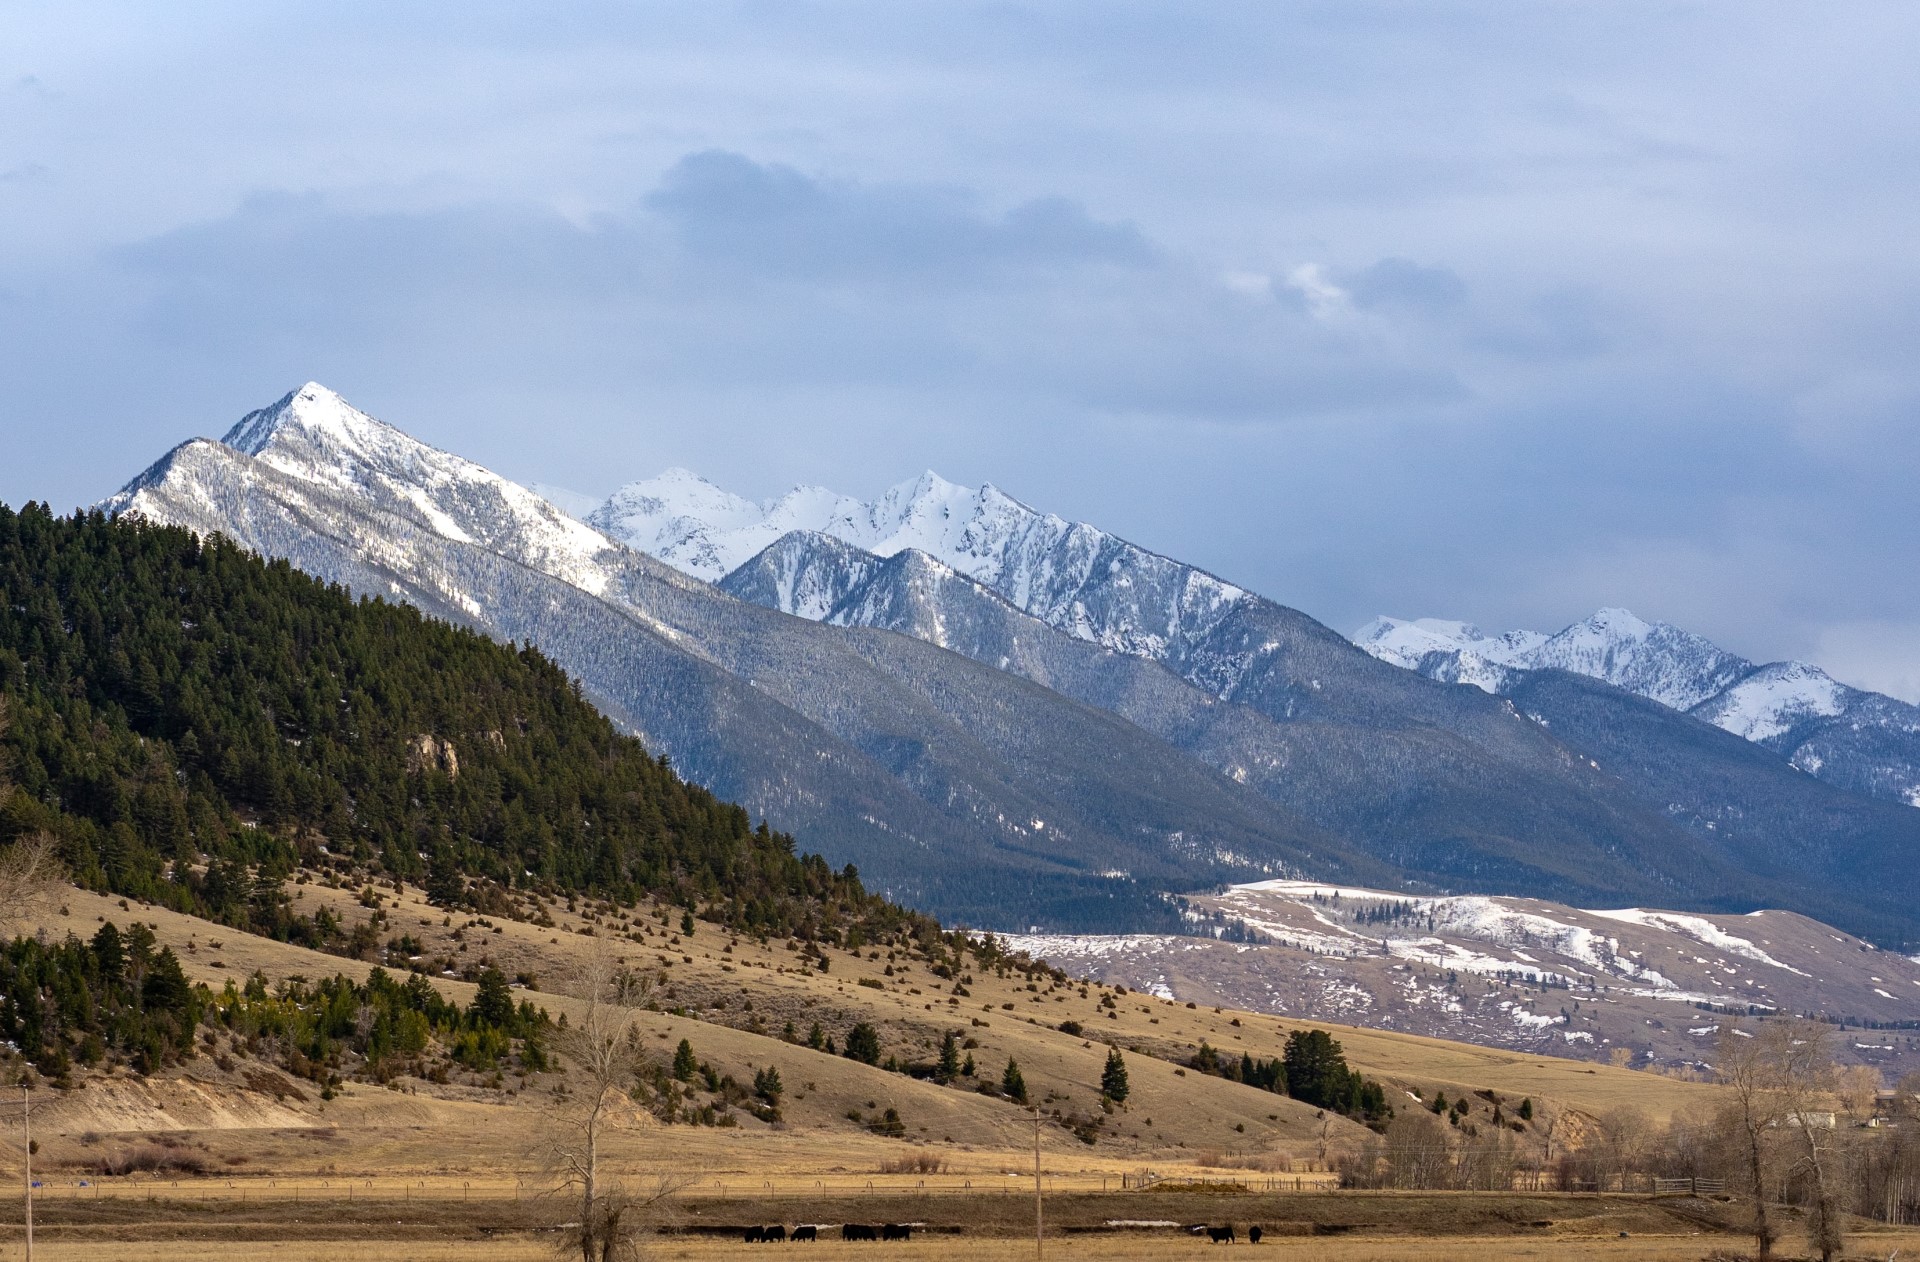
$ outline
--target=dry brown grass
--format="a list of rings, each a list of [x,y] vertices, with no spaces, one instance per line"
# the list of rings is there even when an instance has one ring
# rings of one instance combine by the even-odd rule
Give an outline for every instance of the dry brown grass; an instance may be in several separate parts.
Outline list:
[[[1264,1241],[1258,1256],[1302,1262],[1552,1262],[1575,1258],[1614,1262],[1702,1262],[1727,1244],[1702,1236],[1620,1237],[1616,1236],[1527,1241],[1496,1237],[1437,1240],[1280,1238]],[[271,1256],[278,1262],[514,1262],[551,1262],[555,1255],[550,1243],[532,1236],[510,1234],[478,1246],[468,1242],[275,1244]],[[906,1262],[1027,1262],[1035,1256],[1032,1239],[926,1239],[884,1247],[823,1241],[803,1254],[820,1262],[879,1257]],[[162,1262],[251,1262],[260,1257],[259,1246],[245,1243],[181,1242],[143,1244],[135,1256],[124,1243],[52,1241],[44,1239],[35,1256],[43,1262],[128,1262],[130,1255]],[[1045,1258],[1109,1262],[1155,1262],[1209,1256],[1207,1242],[1170,1236],[1091,1235],[1049,1238]],[[691,1262],[765,1255],[763,1248],[733,1241],[668,1238],[649,1242],[648,1258]],[[1872,1237],[1870,1257],[1909,1256],[1920,1247],[1920,1233],[1908,1232]],[[18,1241],[0,1242],[0,1260],[18,1257]]]
[[[426,905],[420,890],[381,888],[391,934],[414,934],[430,954],[553,979],[610,937],[632,963],[665,970],[661,1001],[688,1006],[688,1015],[642,1014],[641,1041],[663,1055],[684,1036],[721,1071],[749,1081],[756,1066],[777,1065],[787,1089],[782,1129],[742,1118],[739,1128],[658,1127],[643,1117],[613,1143],[615,1164],[634,1175],[692,1168],[712,1182],[828,1187],[884,1168],[945,1162],[948,1172],[924,1177],[980,1187],[1030,1168],[1032,1129],[1026,1112],[987,1096],[883,1071],[780,1041],[782,1024],[874,1022],[901,1057],[930,1059],[947,1029],[974,1039],[982,1078],[995,1078],[1008,1057],[1018,1058],[1033,1094],[1069,1115],[1102,1117],[1106,1127],[1092,1148],[1052,1125],[1045,1130],[1046,1166],[1058,1187],[1097,1188],[1148,1167],[1173,1178],[1264,1178],[1320,1169],[1321,1126],[1301,1104],[1136,1054],[1128,1057],[1134,1097],[1110,1117],[1097,1109],[1106,1041],[1180,1057],[1204,1040],[1230,1054],[1276,1055],[1294,1022],[1124,994],[1110,1016],[1097,987],[1026,990],[1025,979],[976,975],[963,999],[915,963],[830,950],[831,972],[803,968],[784,942],[738,939],[705,922],[681,939],[677,911],[665,931],[657,921],[558,911],[552,928],[494,918],[479,926]],[[180,1079],[144,1083],[120,1076],[48,1104],[44,1168],[77,1172],[107,1148],[128,1147],[155,1130],[188,1136],[209,1169],[283,1178],[453,1179],[511,1186],[531,1166],[546,1078],[515,1095],[402,1082],[402,1092],[356,1083],[330,1104],[265,1096],[200,1057]],[[1335,1026],[1354,1064],[1393,1087],[1533,1097],[1539,1117],[1564,1109],[1593,1116],[1627,1102],[1660,1118],[1717,1089],[1608,1067]],[[273,978],[363,972],[370,966],[222,929],[189,917],[70,889],[43,922],[47,932],[90,934],[102,919],[148,921],[192,975],[215,986],[258,970]],[[300,910],[327,907],[350,925],[368,916],[355,891],[311,883],[294,888]],[[845,1116],[893,1109],[907,1122],[907,1142],[875,1136]],[[1361,1140],[1365,1132],[1339,1118],[1326,1136],[1332,1151]],[[573,1011],[573,1001],[547,992],[529,996],[556,1014]],[[473,988],[448,978],[436,984],[464,1002]],[[758,1017],[769,1035],[731,1027]],[[106,1138],[89,1149],[80,1140],[90,1130]],[[1056,1028],[1066,1020],[1084,1027],[1077,1037]]]

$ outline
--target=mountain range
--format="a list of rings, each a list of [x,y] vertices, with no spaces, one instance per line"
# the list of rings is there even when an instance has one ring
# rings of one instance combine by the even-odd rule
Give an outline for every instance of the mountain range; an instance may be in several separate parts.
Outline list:
[[[1088,525],[1037,512],[991,486],[970,490],[927,475],[868,503],[810,488],[758,505],[678,470],[625,488],[578,520],[526,488],[406,436],[311,383],[211,440],[179,446],[104,506],[227,536],[365,594],[400,599],[503,639],[534,643],[577,678],[594,701],[695,781],[765,817],[835,862],[855,861],[876,889],[947,917],[994,928],[1141,929],[1180,923],[1161,893],[1303,876],[1416,893],[1493,892],[1596,905],[1636,903],[1714,911],[1789,906],[1889,944],[1914,941],[1920,812],[1808,777],[1775,752],[1609,682],[1561,670],[1531,670],[1505,696],[1444,681],[1376,657],[1304,614]]]
[[[1839,787],[1920,807],[1920,706],[1841,684],[1816,666],[1794,660],[1757,665],[1669,623],[1647,623],[1624,609],[1605,609],[1552,635],[1525,630],[1493,636],[1466,622],[1377,618],[1354,635],[1355,642],[1375,656],[1435,679],[1473,684],[1491,693],[1508,694],[1534,671],[1565,671],[1600,680],[1698,718],[1777,753],[1796,768]]]

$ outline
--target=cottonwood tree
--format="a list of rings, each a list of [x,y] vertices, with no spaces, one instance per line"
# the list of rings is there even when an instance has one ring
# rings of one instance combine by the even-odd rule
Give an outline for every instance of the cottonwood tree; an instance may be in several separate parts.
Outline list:
[[[1842,1251],[1845,1179],[1842,1137],[1831,1121],[1838,1081],[1832,1056],[1830,1028],[1821,1022],[1803,1021],[1764,1021],[1753,1031],[1731,1024],[1722,1027],[1718,1050],[1721,1080],[1731,1089],[1730,1124],[1737,1161],[1753,1203],[1753,1226],[1759,1258],[1769,1258],[1779,1236],[1768,1210],[1768,1190],[1777,1166],[1803,1182],[1808,1198],[1807,1228],[1810,1245],[1828,1262]]]
[[[1823,1023],[1803,1020],[1779,1024],[1765,1030],[1757,1040],[1775,1065],[1776,1090],[1784,1107],[1783,1127],[1794,1155],[1794,1172],[1805,1177],[1811,1197],[1807,1219],[1808,1243],[1828,1262],[1844,1250],[1844,1209],[1840,1201],[1845,1185],[1843,1138],[1833,1122],[1832,1111],[1837,1080],[1831,1049],[1831,1029]]]
[[[1766,1040],[1734,1023],[1722,1024],[1717,1041],[1720,1080],[1730,1089],[1729,1128],[1735,1166],[1740,1172],[1753,1206],[1751,1226],[1760,1260],[1770,1259],[1778,1235],[1768,1208],[1771,1141],[1784,1109],[1778,1086],[1778,1071],[1771,1034]]]
[[[613,1262],[638,1256],[638,1234],[693,1177],[662,1176],[645,1192],[633,1190],[605,1168],[605,1147],[611,1132],[636,1122],[639,1111],[631,1093],[643,1062],[636,1031],[638,1012],[651,996],[655,978],[623,967],[609,943],[599,942],[565,979],[563,991],[581,1004],[555,1038],[555,1048],[572,1069],[575,1085],[550,1113],[547,1141],[550,1168],[557,1177],[553,1192],[578,1197],[579,1219],[563,1230],[559,1250],[567,1255],[577,1250],[583,1262]]]

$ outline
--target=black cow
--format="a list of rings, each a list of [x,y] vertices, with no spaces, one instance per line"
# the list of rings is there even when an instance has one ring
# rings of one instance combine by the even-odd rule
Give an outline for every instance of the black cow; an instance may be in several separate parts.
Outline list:
[[[1263,1231],[1261,1227],[1256,1224],[1249,1227],[1247,1234],[1248,1243],[1256,1245],[1261,1242]]]
[[[802,1225],[796,1227],[791,1234],[790,1239],[794,1242],[816,1242],[818,1234],[816,1225]]]
[[[884,1241],[908,1241],[911,1236],[911,1225],[890,1223],[881,1227],[880,1238]]]
[[[1207,1227],[1207,1234],[1211,1244],[1236,1243],[1236,1233],[1230,1224],[1222,1227]]]
[[[842,1226],[842,1237],[844,1241],[868,1241],[880,1239],[878,1233],[872,1225],[849,1223]]]
[[[787,1233],[783,1224],[775,1224],[764,1228],[761,1237],[763,1242],[785,1242],[787,1238]]]
[[[763,1229],[758,1226],[752,1226],[745,1229],[743,1236],[743,1241],[747,1243],[752,1243],[761,1242],[763,1238]]]

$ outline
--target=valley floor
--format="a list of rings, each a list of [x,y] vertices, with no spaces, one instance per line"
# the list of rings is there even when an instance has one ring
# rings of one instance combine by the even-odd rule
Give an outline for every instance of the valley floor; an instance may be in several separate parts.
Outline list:
[[[1680,1198],[1498,1194],[1336,1193],[1210,1195],[1134,1191],[1050,1197],[1046,1256],[1129,1262],[1192,1256],[1209,1242],[1169,1228],[1114,1228],[1113,1220],[1226,1223],[1263,1223],[1270,1256],[1335,1261],[1486,1262],[1554,1258],[1694,1260],[1737,1255],[1747,1242],[1732,1232],[1738,1211],[1728,1203]],[[35,1258],[55,1262],[121,1262],[131,1256],[182,1262],[235,1262],[269,1253],[283,1262],[479,1258],[513,1261],[555,1257],[552,1204],[493,1195],[459,1199],[442,1186],[412,1199],[395,1199],[396,1188],[348,1202],[337,1184],[326,1198],[290,1199],[285,1188],[240,1203],[220,1179],[158,1187],[148,1195],[45,1199],[38,1208]],[[1031,1202],[1021,1196],[826,1195],[750,1199],[716,1195],[688,1196],[676,1209],[665,1233],[649,1239],[646,1257],[700,1259],[761,1255],[741,1240],[738,1227],[757,1222],[906,1221],[920,1225],[911,1244],[847,1244],[830,1232],[804,1256],[1008,1260],[1032,1257]],[[1850,1256],[1905,1256],[1920,1248],[1920,1231],[1884,1229],[1854,1236]],[[22,1256],[18,1202],[0,1216],[0,1260]]]

